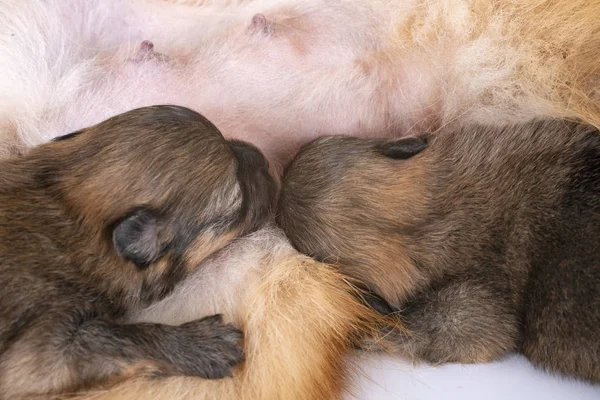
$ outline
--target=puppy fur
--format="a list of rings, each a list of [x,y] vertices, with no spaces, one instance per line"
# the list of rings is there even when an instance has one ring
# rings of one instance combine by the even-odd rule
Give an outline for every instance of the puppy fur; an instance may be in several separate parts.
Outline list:
[[[493,361],[508,351],[519,350],[542,369],[600,383],[600,246],[600,134],[594,127],[557,120],[546,120],[500,128],[479,125],[391,141],[336,137],[322,138],[305,147],[285,170],[279,202],[278,221],[296,248],[320,260],[338,264],[342,271],[365,282],[383,301],[378,304],[405,323],[411,334],[390,331],[388,336],[400,352],[431,363]]]
[[[598,98],[600,33],[600,4],[595,0],[507,1],[479,0],[282,0],[212,1],[112,0],[93,2],[81,0],[6,0],[0,7],[0,18],[5,34],[0,36],[0,118],[2,151],[18,151],[66,132],[77,130],[136,107],[167,103],[184,105],[199,111],[217,125],[227,137],[253,142],[275,163],[289,159],[300,145],[326,133],[368,137],[407,135],[451,125],[479,122],[500,125],[551,115],[582,119],[599,126]],[[155,43],[152,52],[163,56],[139,56],[147,51],[144,41]]]
[[[9,399],[76,390],[89,385],[140,372],[169,376],[182,375],[216,378],[230,375],[230,368],[242,360],[239,331],[215,316],[177,326],[158,324],[125,324],[127,314],[164,298],[209,256],[238,237],[255,230],[270,218],[275,187],[267,172],[267,161],[255,148],[240,142],[227,142],[210,122],[192,110],[171,106],[156,106],[131,111],[31,150],[27,155],[2,161],[0,183],[0,268],[3,284],[0,294],[0,398]]]

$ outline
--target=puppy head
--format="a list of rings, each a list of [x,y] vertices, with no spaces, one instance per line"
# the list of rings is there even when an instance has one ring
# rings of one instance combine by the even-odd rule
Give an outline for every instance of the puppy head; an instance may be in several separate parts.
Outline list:
[[[412,262],[408,248],[410,232],[426,202],[423,187],[427,141],[427,137],[415,137],[393,140],[367,140],[345,137],[327,137],[316,140],[304,147],[286,169],[283,176],[277,220],[297,249],[321,261],[338,264],[346,273],[361,280],[371,289],[393,304],[404,296],[422,278]]]
[[[200,264],[204,259],[237,237],[256,229],[269,219],[276,188],[269,174],[267,161],[257,149],[247,143],[226,141],[216,127],[199,114],[185,108],[172,106],[155,106],[138,109],[118,115],[94,126],[72,134],[60,137],[36,150],[39,158],[45,160],[37,181],[60,198],[68,212],[87,226],[97,227],[101,238],[115,254],[156,278],[165,279],[174,283]]]

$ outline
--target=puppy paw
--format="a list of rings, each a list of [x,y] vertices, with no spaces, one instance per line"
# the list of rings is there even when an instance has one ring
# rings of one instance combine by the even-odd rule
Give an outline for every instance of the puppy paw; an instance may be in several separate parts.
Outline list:
[[[242,332],[231,325],[224,323],[221,315],[215,315],[184,324],[176,328],[177,343],[174,347],[178,350],[173,352],[171,362],[176,365],[182,375],[196,376],[208,379],[216,379],[232,376],[231,368],[243,361],[244,357],[241,346]]]

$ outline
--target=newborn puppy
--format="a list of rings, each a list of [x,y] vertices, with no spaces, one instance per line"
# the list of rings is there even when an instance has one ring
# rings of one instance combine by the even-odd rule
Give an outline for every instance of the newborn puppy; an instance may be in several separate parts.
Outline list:
[[[556,120],[509,126],[503,129],[477,126],[392,141],[334,137],[320,139],[305,147],[285,170],[279,204],[278,221],[296,248],[320,260],[338,264],[344,272],[363,280],[383,300],[376,302],[379,310],[387,308],[406,324],[411,334],[393,333],[399,351],[431,363],[491,361],[512,350],[518,350],[543,369],[600,383],[600,223],[600,133],[592,127]]]
[[[182,375],[216,378],[231,375],[230,368],[241,361],[240,332],[232,326],[223,323],[218,315],[176,326],[146,323],[123,324],[128,313],[162,299],[210,255],[237,238],[254,230],[269,218],[275,187],[267,172],[267,162],[256,149],[242,142],[227,142],[213,125],[200,115],[183,107],[157,106],[133,110],[33,149],[25,156],[3,161],[0,165],[0,272],[3,282],[0,292],[0,399],[9,399],[76,390],[89,385],[140,372],[163,376]]]

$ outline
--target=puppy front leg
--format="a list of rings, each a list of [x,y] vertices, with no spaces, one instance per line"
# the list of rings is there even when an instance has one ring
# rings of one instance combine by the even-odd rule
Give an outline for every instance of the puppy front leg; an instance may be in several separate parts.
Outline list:
[[[183,375],[215,379],[231,375],[230,368],[242,360],[243,354],[239,344],[241,333],[230,325],[223,323],[220,315],[211,316],[178,326],[145,323],[124,325],[100,319],[92,319],[74,323],[64,323],[69,315],[56,315],[41,321],[37,321],[16,340],[0,358],[0,399],[12,399],[40,394],[65,392],[120,377],[143,373],[166,376]]]
[[[494,279],[490,271],[482,271],[443,280],[432,285],[405,303],[403,309],[393,313],[408,330],[408,332],[395,328],[384,328],[382,347],[409,357],[435,364],[452,363],[470,363],[491,362],[507,352],[516,349],[518,338],[518,327],[517,314],[508,287],[502,283],[502,279]]]

